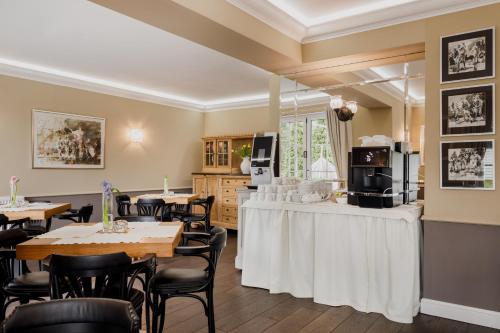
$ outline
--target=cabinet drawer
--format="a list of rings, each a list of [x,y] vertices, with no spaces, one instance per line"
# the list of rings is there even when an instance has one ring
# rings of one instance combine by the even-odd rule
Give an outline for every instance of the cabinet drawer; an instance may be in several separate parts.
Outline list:
[[[231,197],[223,197],[222,200],[222,204],[225,205],[232,205],[236,206],[237,204],[237,197],[233,196],[229,196]]]
[[[223,178],[222,181],[222,186],[234,186],[238,187],[239,186],[243,186],[250,185],[251,182],[250,179],[239,179]]]
[[[226,206],[222,206],[222,215],[226,216],[237,217],[237,209],[236,207]]]
[[[237,224],[237,219],[235,217],[231,216],[229,216],[223,215],[222,218],[222,222],[230,224]]]
[[[222,194],[224,197],[231,196],[236,196],[237,194],[237,187],[223,187],[222,190]]]

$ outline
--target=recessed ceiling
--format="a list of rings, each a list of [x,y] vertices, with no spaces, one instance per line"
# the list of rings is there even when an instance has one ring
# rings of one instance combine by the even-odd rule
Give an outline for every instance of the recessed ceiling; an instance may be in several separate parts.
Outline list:
[[[28,73],[47,81],[60,79],[76,83],[84,81],[86,85],[101,86],[135,95],[148,95],[156,102],[200,109],[210,109],[229,105],[233,102],[268,100],[269,73],[259,68],[156,28],[85,0],[46,0],[42,1],[22,0],[0,0],[0,74],[21,75]]]
[[[365,70],[354,72],[364,79],[390,78],[400,76],[404,74],[404,64],[397,64],[375,67]],[[418,79],[410,79],[408,85],[408,95],[413,103],[423,103],[425,100],[425,78],[420,78]],[[404,80],[398,80],[382,84],[378,84],[376,85],[388,93],[399,99],[404,98]],[[415,76],[421,74],[425,75],[425,60],[421,60],[417,61],[409,62],[408,72],[409,76]]]
[[[377,28],[443,14],[498,2],[500,0],[262,0],[258,1],[252,0],[226,0],[269,25],[295,39],[302,42],[309,42]]]

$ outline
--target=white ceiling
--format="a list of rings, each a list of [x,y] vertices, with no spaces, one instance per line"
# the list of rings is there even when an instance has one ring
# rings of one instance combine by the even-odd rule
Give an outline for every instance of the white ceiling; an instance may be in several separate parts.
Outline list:
[[[348,34],[433,16],[499,2],[499,0],[258,0],[225,0],[289,36],[301,42],[309,42]]]
[[[269,73],[259,68],[148,25],[85,0],[46,0],[42,1],[24,0],[0,0],[0,74],[24,76],[50,82],[54,81],[76,86],[133,97],[141,96],[159,103],[186,107],[199,110],[229,107],[232,103],[258,100],[267,101]]]

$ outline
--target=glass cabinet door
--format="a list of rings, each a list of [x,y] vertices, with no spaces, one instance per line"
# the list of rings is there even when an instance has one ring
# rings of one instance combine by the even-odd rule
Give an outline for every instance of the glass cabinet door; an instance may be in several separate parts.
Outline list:
[[[221,141],[217,141],[217,166],[220,167],[228,167],[230,162],[229,163],[230,157],[230,145],[228,140],[219,140]]]
[[[207,167],[215,167],[215,142],[210,140],[206,140],[204,144],[204,166]]]

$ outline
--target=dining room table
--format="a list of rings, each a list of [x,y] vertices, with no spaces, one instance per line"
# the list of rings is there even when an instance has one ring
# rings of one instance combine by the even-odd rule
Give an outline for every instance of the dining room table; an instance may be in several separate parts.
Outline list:
[[[144,194],[132,197],[130,199],[132,204],[137,204],[138,199],[161,199],[167,204],[171,203],[178,204],[185,204],[183,205],[189,204],[200,197],[200,195],[195,193],[173,193],[169,194],[159,193],[147,193],[149,194]]]
[[[129,222],[127,232],[104,232],[102,223],[73,223],[33,238],[16,246],[16,257],[20,260],[42,260],[52,254],[69,255],[99,255],[120,252],[124,252],[131,257],[140,258],[148,254],[154,254],[158,257],[163,258],[173,257],[175,249],[180,241],[183,229],[182,223],[176,222]]]
[[[10,207],[6,205],[0,207],[0,213],[6,216],[10,220],[14,220],[28,218],[31,220],[50,220],[53,216],[64,212],[72,208],[70,203],[54,203],[36,202],[32,202],[16,207]]]

